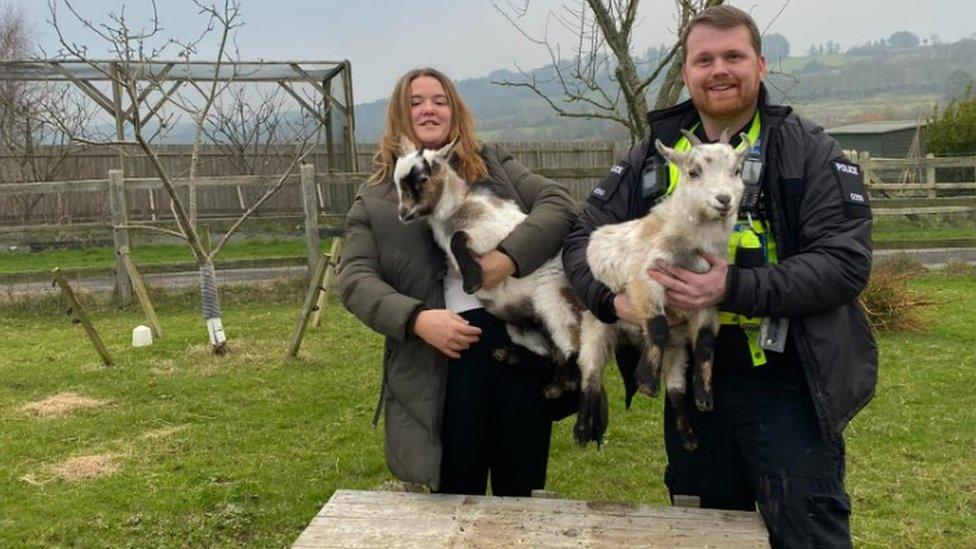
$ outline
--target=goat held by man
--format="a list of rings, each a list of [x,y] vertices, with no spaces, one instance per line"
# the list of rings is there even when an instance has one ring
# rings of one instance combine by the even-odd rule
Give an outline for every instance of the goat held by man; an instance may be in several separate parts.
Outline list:
[[[719,143],[703,144],[692,134],[684,132],[692,147],[686,152],[679,152],[655,141],[656,150],[681,170],[681,182],[670,195],[642,218],[600,228],[591,234],[586,257],[595,278],[617,293],[626,292],[644,325],[637,326],[620,320],[610,326],[589,315],[584,317],[579,361],[581,370],[581,401],[578,421],[584,424],[606,413],[596,408],[603,401],[602,370],[620,339],[624,339],[642,350],[636,372],[638,391],[655,397],[659,390],[662,365],[668,396],[675,411],[677,427],[686,448],[696,448],[696,439],[689,423],[685,401],[688,357],[687,346],[691,345],[694,362],[694,399],[699,410],[706,411],[712,408],[712,375],[713,345],[720,326],[718,311],[713,307],[697,310],[665,307],[665,289],[647,274],[650,269],[675,266],[699,273],[708,271],[710,266],[701,253],[724,257],[744,190],[740,172],[751,143],[742,133],[743,146],[738,154],[728,143],[728,136],[724,131]],[[588,430],[584,426],[579,432],[597,432],[598,426]]]

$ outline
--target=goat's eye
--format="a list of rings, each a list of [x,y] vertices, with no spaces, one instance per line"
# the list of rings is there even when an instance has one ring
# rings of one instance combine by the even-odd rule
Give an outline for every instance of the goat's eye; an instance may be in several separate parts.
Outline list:
[[[700,177],[700,172],[697,170],[692,170],[688,172],[688,174],[689,178],[694,179],[696,179]]]
[[[741,173],[741,169],[739,168],[735,168],[733,172],[734,177],[738,177]]]

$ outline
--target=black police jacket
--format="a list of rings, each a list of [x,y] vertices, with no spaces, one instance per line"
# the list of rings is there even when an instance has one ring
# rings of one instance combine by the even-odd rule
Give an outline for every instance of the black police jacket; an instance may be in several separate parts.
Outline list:
[[[877,346],[857,297],[866,285],[871,269],[871,212],[858,166],[847,161],[836,141],[788,107],[769,105],[764,87],[759,102],[762,119],[763,166],[760,199],[777,245],[778,263],[755,268],[729,267],[722,310],[755,317],[789,317],[788,335],[797,349],[824,437],[838,438],[849,421],[872,398],[877,380]],[[563,260],[575,291],[604,323],[617,320],[612,304],[614,293],[594,278],[585,259],[590,233],[601,225],[621,222],[645,215],[667,185],[652,185],[641,175],[660,161],[649,137],[632,148],[588,197],[583,212],[564,243]],[[690,128],[699,117],[690,101],[647,114],[652,136],[672,146],[680,136],[680,128]],[[617,355],[623,371],[631,368],[637,354],[625,351]]]

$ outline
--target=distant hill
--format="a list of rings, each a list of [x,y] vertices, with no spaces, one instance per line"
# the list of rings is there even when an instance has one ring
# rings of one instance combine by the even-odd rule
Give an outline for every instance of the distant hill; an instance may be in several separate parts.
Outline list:
[[[524,141],[541,141],[590,139],[623,140],[627,138],[627,133],[619,124],[601,121],[560,117],[553,112],[543,100],[526,88],[501,86],[492,82],[507,81],[521,81],[520,74],[507,70],[497,70],[483,78],[466,79],[456,82],[459,92],[475,116],[479,137],[485,140]],[[372,142],[378,141],[385,126],[386,100],[380,100],[356,105],[357,141]],[[533,72],[542,81],[550,80],[551,70],[541,69]],[[554,97],[560,90],[552,83],[543,87]]]
[[[976,75],[976,39],[964,39],[953,43],[920,46],[912,48],[883,48],[869,52],[855,50],[851,52],[788,58],[770,65],[771,73],[767,78],[773,101],[791,103],[804,115],[828,127],[865,120],[925,117],[931,113],[933,106],[949,96],[957,95]],[[499,69],[485,77],[457,81],[458,89],[476,117],[479,136],[487,140],[520,141],[594,139],[624,141],[628,136],[622,127],[612,122],[558,117],[544,101],[525,88],[503,87],[492,82],[501,80],[521,81],[521,74]],[[379,139],[385,123],[386,100],[356,105],[357,141],[374,142]],[[544,68],[533,73],[541,81],[551,80],[551,74]],[[551,82],[546,88],[553,98],[558,97],[558,88]],[[656,90],[650,90],[649,97],[656,96]]]

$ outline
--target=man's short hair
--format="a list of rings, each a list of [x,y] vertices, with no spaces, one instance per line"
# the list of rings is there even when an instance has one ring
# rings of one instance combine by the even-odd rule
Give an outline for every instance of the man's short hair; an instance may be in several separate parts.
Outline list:
[[[695,26],[704,25],[724,30],[730,29],[742,25],[746,27],[750,35],[753,47],[757,55],[761,55],[761,34],[754,20],[748,13],[734,6],[724,4],[705,9],[693,17],[686,26],[682,38],[683,58],[687,59],[687,40],[691,31]]]

